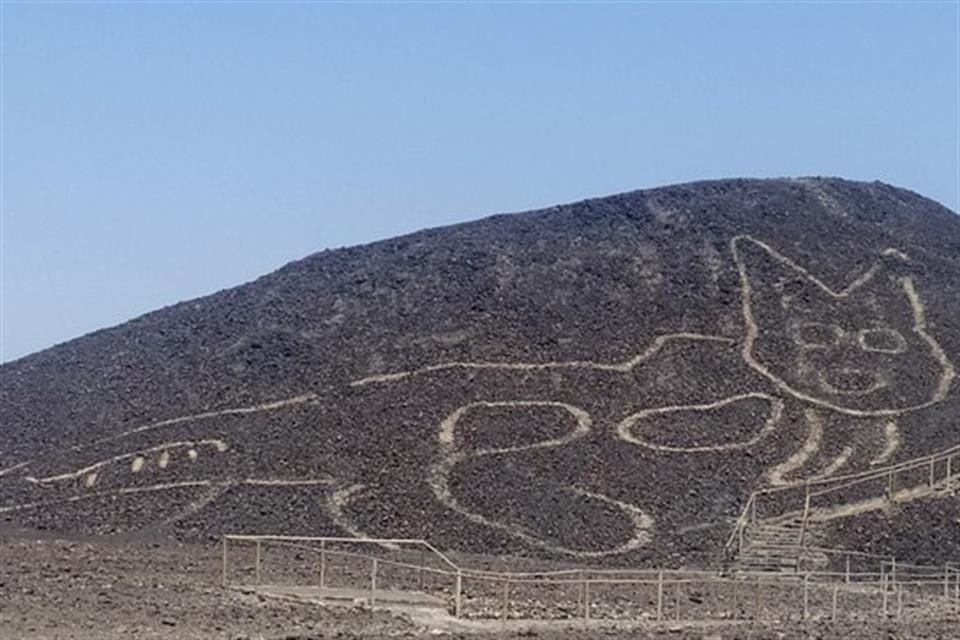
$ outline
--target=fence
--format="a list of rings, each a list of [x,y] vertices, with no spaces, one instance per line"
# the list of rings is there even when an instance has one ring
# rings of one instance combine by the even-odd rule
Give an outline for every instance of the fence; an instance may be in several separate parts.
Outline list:
[[[379,539],[262,535],[225,535],[222,541],[222,584],[226,587],[254,586],[314,587],[324,590],[337,590],[375,601],[377,592],[395,590],[413,590],[423,592],[455,592],[462,587],[458,567],[444,554],[425,541],[406,539]]]
[[[373,605],[394,591],[426,593],[455,617],[482,620],[679,620],[683,621],[740,620],[874,619],[878,614],[894,618],[920,616],[926,619],[960,620],[960,569],[952,566],[937,568],[882,561],[876,571],[818,572],[794,574],[764,573],[725,575],[717,572],[682,570],[599,570],[578,568],[544,572],[500,572],[465,569],[424,541],[278,536],[229,536],[223,538],[222,584],[267,589],[280,586],[312,589],[318,597],[335,592]]]

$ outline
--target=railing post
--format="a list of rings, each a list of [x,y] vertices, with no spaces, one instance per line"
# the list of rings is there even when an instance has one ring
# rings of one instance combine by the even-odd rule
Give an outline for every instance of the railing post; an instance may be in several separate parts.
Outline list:
[[[837,615],[838,596],[839,586],[835,583],[833,587],[832,598],[831,620],[835,622]]]
[[[952,487],[952,475],[951,464],[953,456],[947,456],[946,461],[946,481],[945,483],[947,492],[950,492]]]
[[[423,590],[424,584],[425,551],[421,546],[420,553],[420,558],[418,574],[418,590]]]
[[[675,618],[678,622],[681,618],[681,600],[680,596],[681,584],[679,579],[675,581]]]
[[[732,616],[733,620],[737,620],[739,617],[739,592],[739,583],[733,579],[732,609]]]
[[[326,540],[321,541],[320,559],[319,576],[320,588],[323,589],[326,587]]]
[[[377,584],[378,562],[378,558],[373,558],[372,562],[371,579],[371,592],[370,603],[371,607],[374,606],[376,599]]]
[[[846,553],[845,562],[845,582],[848,583],[850,582],[850,566],[851,562],[850,555]]]
[[[502,620],[505,624],[508,618],[509,602],[509,580],[504,580],[502,590],[502,608],[501,612]]]
[[[664,594],[663,591],[664,587],[663,580],[663,571],[658,571],[657,598],[657,620],[663,620],[663,598]]]
[[[805,573],[803,581],[803,619],[806,620],[809,618],[809,573]]]
[[[882,607],[882,615],[887,618],[888,612],[888,603],[887,582],[887,578],[885,574],[883,569],[881,569],[881,577]]]
[[[462,570],[458,569],[456,574],[455,591],[455,617],[460,619],[462,612]]]
[[[804,545],[804,540],[806,531],[806,527],[811,505],[810,486],[809,480],[807,480],[805,484],[805,490],[804,509],[801,524],[799,545],[800,543],[801,549]]]
[[[929,478],[929,485],[931,489],[935,486],[935,459],[930,459]]]
[[[222,586],[226,587],[228,583],[228,536],[224,534],[222,542]]]
[[[261,583],[261,557],[262,553],[261,544],[261,540],[258,538],[256,541],[255,570],[255,584],[259,586]]]
[[[761,618],[762,606],[762,597],[761,578],[757,576],[756,584],[755,605],[755,609],[754,620],[758,622]]]
[[[584,574],[581,569],[577,574],[578,581],[577,592],[577,598],[578,612],[583,605],[585,601],[585,595],[584,591],[585,583],[583,582],[584,578]]]
[[[590,593],[589,584],[590,584],[588,580],[584,580],[583,584],[584,602],[584,620],[589,622],[590,618]]]

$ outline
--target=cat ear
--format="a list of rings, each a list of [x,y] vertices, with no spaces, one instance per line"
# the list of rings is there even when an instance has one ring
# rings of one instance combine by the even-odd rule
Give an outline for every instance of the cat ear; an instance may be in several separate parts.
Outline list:
[[[733,255],[739,270],[743,289],[750,292],[755,299],[764,300],[769,304],[777,298],[783,308],[793,307],[808,308],[815,307],[826,298],[830,298],[830,292],[804,269],[766,244],[748,236],[737,236],[732,243]]]

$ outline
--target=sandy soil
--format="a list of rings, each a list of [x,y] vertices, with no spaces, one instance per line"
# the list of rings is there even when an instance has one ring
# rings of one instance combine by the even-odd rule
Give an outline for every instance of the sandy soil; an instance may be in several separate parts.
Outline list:
[[[193,639],[304,640],[334,638],[461,638],[481,636],[499,639],[540,637],[549,640],[585,640],[589,638],[705,640],[758,639],[886,640],[916,638],[947,640],[960,639],[960,624],[945,622],[810,624],[757,625],[724,623],[694,626],[673,623],[632,627],[598,623],[584,629],[583,623],[543,624],[485,622],[459,626],[444,625],[443,620],[353,606],[328,607],[266,598],[220,588],[220,548],[210,545],[187,545],[166,541],[68,540],[6,533],[0,537],[0,639],[113,640],[136,638]]]

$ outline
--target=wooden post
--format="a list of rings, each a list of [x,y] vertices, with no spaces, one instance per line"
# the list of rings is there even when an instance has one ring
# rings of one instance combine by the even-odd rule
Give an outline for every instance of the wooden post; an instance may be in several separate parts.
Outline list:
[[[375,603],[376,599],[377,583],[378,563],[378,559],[376,558],[372,559],[371,581],[371,593],[370,602],[371,608]]]
[[[460,619],[462,612],[462,570],[458,569],[456,574],[455,591],[455,617]]]
[[[681,618],[681,609],[680,586],[680,582],[678,579],[675,583],[675,618],[678,622]]]
[[[756,581],[755,607],[755,611],[754,620],[760,620],[762,608],[762,599],[761,578],[758,577]]]
[[[228,583],[228,537],[224,534],[222,542],[222,586],[226,587]]]
[[[583,600],[584,602],[583,593],[583,571],[577,571],[577,584],[576,588],[577,596],[577,612],[582,612]]]
[[[944,598],[947,599],[949,598],[949,567],[945,565],[944,574]]]
[[[845,582],[848,583],[850,582],[850,566],[851,562],[849,553],[847,554],[845,560]]]
[[[804,575],[803,584],[803,619],[805,620],[809,618],[809,573]]]
[[[897,594],[897,611],[896,615],[897,619],[901,618],[903,610],[903,599],[902,584],[895,583],[895,587]]]
[[[262,552],[261,545],[261,540],[257,538],[256,543],[255,568],[255,582],[258,586],[261,584],[261,556]]]
[[[732,606],[732,617],[735,621],[739,618],[738,603],[738,588],[739,584],[734,578],[733,583]]]
[[[888,475],[888,499],[892,502],[894,498],[894,492],[895,488],[894,479],[894,473],[890,472]]]
[[[837,616],[838,594],[839,587],[836,583],[833,587],[832,597],[832,601],[831,620],[835,621]]]
[[[935,460],[931,459],[930,463],[929,474],[929,486],[932,488],[935,484]]]
[[[882,602],[882,613],[885,618],[888,614],[888,602],[887,581],[886,577],[882,574],[881,580]]]
[[[952,456],[948,456],[946,460],[946,490],[949,492],[951,489],[952,483],[952,479],[951,466]]]
[[[501,612],[502,620],[505,624],[508,618],[509,596],[509,580],[504,580],[502,590],[502,608]]]
[[[589,581],[584,580],[583,584],[584,604],[584,619],[589,622],[590,616],[590,596]]]
[[[663,598],[664,594],[663,571],[658,571],[657,596],[657,620],[663,620]]]
[[[424,578],[425,556],[425,551],[421,546],[420,553],[420,558],[418,574],[418,590],[423,590],[424,586]]]
[[[326,541],[321,541],[320,559],[319,576],[320,588],[323,589],[326,587]]]

